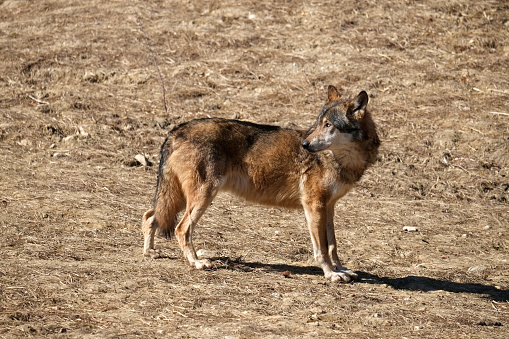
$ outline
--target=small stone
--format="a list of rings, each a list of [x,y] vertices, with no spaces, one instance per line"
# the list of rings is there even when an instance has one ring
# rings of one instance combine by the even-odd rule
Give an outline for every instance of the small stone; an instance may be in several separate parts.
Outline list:
[[[28,139],[24,139],[22,140],[17,142],[18,145],[25,146],[31,146],[32,144],[32,142]]]
[[[286,278],[290,278],[291,276],[291,272],[287,270],[283,272],[282,275]]]
[[[482,265],[478,265],[480,266],[473,266],[468,269],[468,272],[482,272],[486,270],[487,269],[486,266]]]
[[[200,250],[196,251],[197,256],[201,258],[209,258],[216,257],[217,255],[217,253],[213,251],[204,249],[198,249]]]
[[[156,126],[157,126],[162,129],[165,129],[167,126],[171,125],[171,122],[167,119],[163,117],[156,117],[155,120]]]
[[[142,166],[149,167],[147,166],[152,166],[152,164],[148,159],[147,157],[141,154],[137,154],[135,157],[135,158]]]
[[[321,319],[320,318],[317,314],[312,314],[311,316],[310,314],[309,320],[313,321],[317,321]]]

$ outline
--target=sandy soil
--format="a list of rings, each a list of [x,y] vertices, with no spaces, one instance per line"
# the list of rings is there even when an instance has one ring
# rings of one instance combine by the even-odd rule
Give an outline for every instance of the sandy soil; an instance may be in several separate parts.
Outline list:
[[[242,0],[214,1],[98,1],[43,0],[0,2],[0,337],[134,338],[285,338],[308,337],[389,338],[507,338],[509,334],[509,4],[505,1],[438,0],[324,1]],[[341,259],[362,278],[353,284],[334,284],[326,281],[312,259],[311,245],[302,212],[250,205],[230,195],[219,195],[205,215],[196,231],[196,242],[214,262],[213,270],[195,271],[186,265],[176,242],[156,239],[165,256],[158,260],[142,258],[141,216],[152,204],[160,147],[171,126],[197,117],[216,116],[303,128],[309,128],[324,102],[328,84],[338,85],[352,96],[365,89],[383,141],[379,159],[350,194],[338,203],[336,214]],[[133,157],[143,153],[153,165],[143,167]],[[404,233],[404,226],[418,229]]]

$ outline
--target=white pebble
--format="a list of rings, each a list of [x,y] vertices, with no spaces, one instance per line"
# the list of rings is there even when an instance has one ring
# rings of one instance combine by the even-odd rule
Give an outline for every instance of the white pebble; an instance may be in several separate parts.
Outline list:
[[[196,251],[197,256],[203,258],[210,258],[217,257],[217,253],[214,251],[204,249],[200,249]]]
[[[145,156],[141,154],[137,154],[135,157],[136,160],[143,166],[150,166],[150,162]]]
[[[481,272],[486,270],[487,269],[486,266],[482,265],[478,265],[480,266],[473,266],[468,269],[468,272]]]

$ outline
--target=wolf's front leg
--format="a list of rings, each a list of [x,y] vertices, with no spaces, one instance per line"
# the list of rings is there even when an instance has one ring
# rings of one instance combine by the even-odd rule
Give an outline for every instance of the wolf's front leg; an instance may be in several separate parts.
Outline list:
[[[212,267],[212,263],[207,259],[198,259],[197,255],[194,248],[192,238],[195,226],[196,226],[198,221],[212,201],[213,197],[217,194],[217,188],[204,185],[195,189],[191,193],[187,195],[187,205],[185,214],[175,230],[175,235],[184,254],[190,265],[198,269],[207,269]]]
[[[337,252],[337,244],[335,235],[334,222],[334,203],[330,203],[328,207],[327,212],[327,237],[328,253],[331,259],[332,264],[335,269],[341,268],[341,264]]]
[[[339,260],[336,253],[334,265],[331,257],[332,251],[329,254],[329,238],[330,232],[328,232],[328,214],[327,207],[312,203],[310,204],[305,204],[304,210],[313,246],[315,260],[319,266],[323,269],[325,277],[332,281],[345,282],[349,282],[357,278],[357,275],[352,271],[345,268],[336,269],[335,264],[339,264]]]
[[[191,214],[186,211],[186,213],[183,217],[181,221],[175,230],[175,234],[182,251],[190,266],[194,267],[198,269],[206,269],[212,267],[212,265],[209,260],[205,259],[198,259],[198,258],[193,245],[192,238],[193,229],[194,227],[192,219]]]

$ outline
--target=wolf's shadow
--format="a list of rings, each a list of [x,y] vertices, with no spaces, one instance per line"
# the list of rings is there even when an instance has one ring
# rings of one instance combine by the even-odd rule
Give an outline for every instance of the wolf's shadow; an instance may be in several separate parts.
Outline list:
[[[505,302],[509,301],[509,290],[504,290],[498,289],[493,286],[475,283],[461,283],[421,276],[410,276],[398,278],[384,277],[361,271],[356,271],[359,277],[356,283],[380,285],[384,284],[390,286],[395,289],[404,290],[428,292],[441,290],[454,293],[464,293],[477,294],[488,299],[499,302]],[[256,269],[267,270],[265,271],[289,272],[293,275],[310,275],[323,276],[322,270],[315,266],[300,266],[281,264],[270,264],[255,262],[247,262],[237,259],[232,260],[228,258],[215,258],[224,262],[225,259],[227,263],[227,269],[245,271],[250,271]]]

